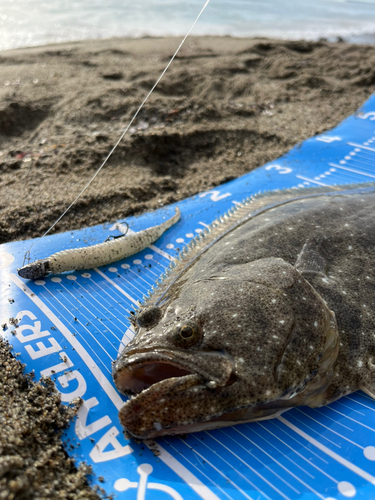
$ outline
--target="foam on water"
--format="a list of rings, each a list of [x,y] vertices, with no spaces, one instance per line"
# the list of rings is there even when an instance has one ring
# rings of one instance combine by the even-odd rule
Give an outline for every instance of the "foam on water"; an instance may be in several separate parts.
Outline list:
[[[58,42],[94,38],[184,35],[202,5],[202,0],[179,1],[175,0],[143,0],[136,2],[129,0],[109,0],[105,2],[101,0],[39,0],[9,0],[1,3],[0,12],[0,50]],[[303,2],[297,0],[214,0],[195,29],[194,34],[204,35],[261,36],[295,39],[317,39],[321,37],[349,37],[375,33],[375,0],[348,1],[342,0],[316,0],[312,2]],[[370,37],[361,41],[374,41]]]

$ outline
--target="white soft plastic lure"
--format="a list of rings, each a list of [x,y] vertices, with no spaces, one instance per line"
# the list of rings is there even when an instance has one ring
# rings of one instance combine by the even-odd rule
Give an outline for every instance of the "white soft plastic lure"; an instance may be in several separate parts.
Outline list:
[[[54,254],[45,259],[39,259],[18,269],[18,273],[22,278],[35,280],[46,276],[51,273],[55,274],[73,270],[88,269],[109,264],[132,255],[141,251],[154,242],[168,229],[180,219],[180,211],[176,206],[175,215],[159,225],[151,227],[142,231],[125,235],[96,245],[61,251]]]

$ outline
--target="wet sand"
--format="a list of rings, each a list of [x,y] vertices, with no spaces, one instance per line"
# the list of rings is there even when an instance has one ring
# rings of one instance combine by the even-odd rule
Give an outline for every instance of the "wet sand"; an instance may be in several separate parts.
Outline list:
[[[375,46],[325,42],[283,41],[221,37],[190,38],[98,178],[55,230],[64,231],[124,218],[174,202],[230,180],[280,156],[299,142],[333,127],[359,107],[375,91]],[[40,236],[53,223],[80,191],[99,166],[164,68],[180,41],[176,38],[160,39],[145,38],[78,42],[0,52],[0,243]],[[0,498],[13,499],[46,498],[97,498],[85,483],[85,469],[77,471],[62,449],[57,431],[65,425],[72,413],[61,407],[50,385],[36,384],[22,375],[22,369],[3,343],[0,350],[0,419],[4,430],[0,435]]]

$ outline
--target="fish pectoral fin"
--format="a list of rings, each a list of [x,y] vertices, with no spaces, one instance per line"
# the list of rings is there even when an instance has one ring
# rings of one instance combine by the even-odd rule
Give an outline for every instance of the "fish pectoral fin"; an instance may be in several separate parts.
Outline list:
[[[375,399],[375,354],[373,349],[371,349],[368,357],[367,362],[363,363],[365,367],[367,363],[367,370],[365,370],[365,376],[363,377],[363,381],[359,388],[361,390],[367,394],[372,398]]]
[[[359,390],[361,390],[371,397],[371,398],[375,399],[375,383],[371,384],[366,383],[368,384],[364,385],[363,385],[359,387]]]
[[[301,331],[295,328],[283,352],[275,369],[275,381],[276,379],[279,387],[285,392],[284,397],[291,397],[303,391],[309,380],[309,376],[315,367],[306,370],[306,360],[303,352],[300,351],[297,346],[298,342],[297,338],[301,336]]]
[[[327,262],[323,255],[322,248],[322,243],[326,238],[323,236],[317,236],[311,238],[306,242],[298,256],[294,266],[302,275],[311,273],[318,274],[322,276],[326,276]]]

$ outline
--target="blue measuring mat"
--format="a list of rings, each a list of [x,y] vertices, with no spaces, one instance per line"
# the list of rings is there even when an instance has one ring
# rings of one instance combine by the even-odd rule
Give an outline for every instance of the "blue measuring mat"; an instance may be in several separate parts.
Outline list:
[[[25,251],[30,248],[30,240],[0,245],[1,322],[9,326],[1,334],[10,341],[28,371],[34,370],[36,377],[51,376],[65,404],[80,396],[84,401],[76,419],[63,436],[66,449],[76,462],[86,461],[93,469],[92,481],[120,499],[135,500],[228,499],[269,500],[375,498],[375,402],[363,393],[357,392],[319,409],[295,408],[275,419],[191,434],[184,438],[178,436],[161,438],[155,443],[139,443],[125,439],[117,414],[125,399],[115,389],[111,374],[111,362],[134,336],[128,316],[185,244],[221,214],[246,197],[257,192],[281,188],[357,183],[375,180],[375,94],[358,111],[333,130],[305,141],[281,158],[231,182],[178,203],[182,215],[180,220],[152,246],[134,256],[100,268],[52,276],[33,282],[20,279],[15,270],[22,265]],[[115,234],[113,225],[108,224],[71,232],[45,237],[33,251],[32,259],[43,258],[59,250],[102,242],[111,234]],[[157,224],[174,214],[174,205],[153,213],[127,219],[129,226],[135,232]],[[17,318],[18,328],[9,324],[9,318]]]

